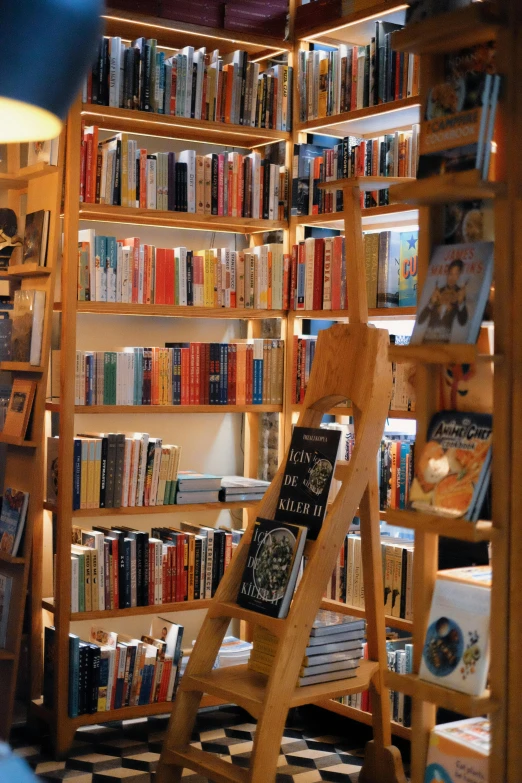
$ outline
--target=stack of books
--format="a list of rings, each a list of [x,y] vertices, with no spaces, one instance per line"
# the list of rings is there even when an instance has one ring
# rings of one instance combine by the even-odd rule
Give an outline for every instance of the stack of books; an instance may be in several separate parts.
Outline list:
[[[365,620],[324,610],[320,610],[313,624],[300,671],[297,685],[301,687],[317,683],[348,679],[356,676],[362,654],[362,645],[365,639]],[[269,675],[273,667],[277,646],[277,639],[269,631],[257,625],[254,629],[253,649],[247,666],[254,671]]]
[[[178,476],[178,482],[176,500],[177,504],[210,503],[219,501],[219,496],[222,484],[222,477],[217,475],[200,473],[189,471],[179,471]]]
[[[287,192],[287,170],[266,157],[262,159],[257,151],[245,156],[237,152],[198,154],[193,149],[180,152],[152,152],[139,146],[123,132],[99,142],[99,130],[96,125],[84,129],[82,149],[85,159],[80,185],[80,200],[84,202],[136,208],[230,217],[246,217],[256,219],[284,220],[286,215],[285,196]]]
[[[410,638],[387,641],[386,645],[388,669],[399,674],[409,674],[413,672],[413,645]],[[411,697],[407,696],[399,691],[390,691],[390,708],[392,720],[407,727],[411,727]]]
[[[96,62],[83,87],[83,102],[188,118],[285,131],[291,130],[292,105],[292,68],[287,65],[279,64],[261,71],[259,62],[249,62],[247,51],[238,50],[222,56],[217,49],[207,53],[205,47],[196,50],[191,46],[186,46],[170,57],[160,50],[156,39],[137,38],[130,46],[125,46],[120,37],[101,38]],[[227,8],[229,24],[232,15]],[[263,20],[266,24],[265,7]]]
[[[258,501],[262,499],[271,482],[239,476],[224,476],[221,481],[221,489],[219,493],[219,499],[222,501],[230,501],[234,502],[247,501]]]
[[[221,668],[233,666],[244,665],[248,663],[249,657],[253,648],[253,644],[233,636],[226,636],[223,641],[219,650],[216,662],[216,667]]]

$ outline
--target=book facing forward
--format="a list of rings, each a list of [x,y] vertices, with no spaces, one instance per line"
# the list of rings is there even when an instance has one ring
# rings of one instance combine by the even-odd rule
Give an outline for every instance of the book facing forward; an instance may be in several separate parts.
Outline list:
[[[305,526],[308,530],[308,538],[312,540],[316,539],[321,527],[326,511],[328,496],[336,461],[341,431],[327,429],[295,427],[286,464],[275,516],[276,521],[292,523]]]
[[[246,566],[242,578],[237,603],[247,609],[278,618],[286,617],[294,591],[306,539],[307,531],[305,527],[258,518],[255,523]]]

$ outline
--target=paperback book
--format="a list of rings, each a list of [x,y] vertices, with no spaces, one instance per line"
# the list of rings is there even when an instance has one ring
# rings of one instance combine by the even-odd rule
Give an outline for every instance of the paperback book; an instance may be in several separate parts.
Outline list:
[[[415,307],[417,304],[417,281],[418,259],[418,231],[404,232],[400,233],[399,270],[399,307]]]
[[[489,781],[489,756],[491,744],[491,731],[489,718],[484,717],[475,717],[438,725],[431,731],[424,783],[469,783]]]
[[[292,523],[305,526],[308,531],[308,539],[316,540],[326,512],[328,496],[336,462],[340,437],[340,430],[294,427],[290,448],[285,468],[274,521]]]
[[[433,251],[419,303],[418,312],[411,338],[411,344],[432,343],[465,343],[472,344],[477,341],[484,312],[488,299],[493,276],[493,242],[478,242],[436,246]]]
[[[246,565],[242,578],[237,603],[247,609],[283,619],[288,613],[301,563],[301,559],[307,535],[307,528],[296,525],[258,518],[255,523]]]
[[[27,214],[25,226],[23,250],[23,264],[34,264],[38,266],[45,266],[46,262],[48,239],[50,211],[46,210],[39,210]]]
[[[17,557],[18,554],[26,519],[27,510],[29,499],[29,493],[10,488],[6,488],[3,495],[2,504],[0,515],[0,552]]]
[[[464,577],[460,580],[445,577],[445,571],[438,574],[434,590],[419,673],[421,679],[476,696],[481,695],[487,684],[489,657],[489,635],[491,588],[483,583]]]
[[[415,461],[415,474],[410,489],[410,507],[416,510],[448,517],[464,517],[472,522],[477,520],[489,483],[491,467],[492,430],[492,416],[487,414],[464,413],[453,411],[443,411],[435,414],[430,423],[425,447]]]
[[[27,362],[37,367],[41,360],[41,350],[45,301],[45,292],[40,290],[18,289],[14,295],[14,301],[12,335],[12,361]]]
[[[4,435],[17,438],[25,438],[31,414],[37,384],[36,381],[28,381],[17,377],[13,382],[11,393],[5,419],[4,426],[2,431]]]

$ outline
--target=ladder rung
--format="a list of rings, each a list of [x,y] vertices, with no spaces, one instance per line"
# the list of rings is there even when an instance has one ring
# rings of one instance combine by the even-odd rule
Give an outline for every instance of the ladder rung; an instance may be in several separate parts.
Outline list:
[[[244,608],[232,602],[213,602],[208,612],[208,617],[212,618],[227,617],[242,620],[250,623],[253,625],[258,625],[266,629],[275,636],[279,637],[282,633],[284,629],[284,620],[267,616]]]
[[[168,765],[182,766],[194,771],[203,776],[207,777],[215,783],[247,783],[249,776],[249,770],[237,766],[230,762],[224,761],[215,754],[211,753],[190,746],[182,750],[176,750],[165,748],[163,752],[163,762]]]

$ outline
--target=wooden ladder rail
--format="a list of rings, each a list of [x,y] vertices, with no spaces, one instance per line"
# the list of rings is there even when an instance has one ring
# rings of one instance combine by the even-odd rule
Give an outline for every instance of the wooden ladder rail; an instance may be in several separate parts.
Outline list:
[[[260,783],[275,780],[280,744],[288,709],[296,702],[296,682],[312,624],[351,521],[361,503],[365,520],[363,536],[371,534],[367,543],[365,583],[371,628],[368,633],[369,645],[378,652],[379,627],[384,631],[378,514],[373,519],[373,532],[371,518],[376,496],[367,490],[375,478],[375,459],[387,414],[391,389],[391,370],[387,357],[388,334],[365,324],[335,325],[319,335],[317,349],[299,426],[318,427],[325,412],[349,396],[355,406],[358,436],[352,458],[343,471],[342,486],[324,522],[317,541],[308,544],[309,560],[287,618],[278,620],[241,609],[235,604],[254,527],[251,522],[218,589],[200,632],[175,701],[157,773],[159,783],[180,781],[183,767],[192,768],[216,781],[239,780]],[[260,676],[241,667],[224,677],[247,675],[242,685],[231,683],[229,700],[247,707],[259,721],[249,770],[239,770],[212,756],[190,748],[189,743],[204,688],[216,688],[215,679],[209,676],[231,617],[239,617],[268,628],[279,639],[272,674],[260,680],[265,689],[259,688]],[[404,783],[398,750],[383,745],[386,740],[386,710],[376,707],[377,727],[367,766],[366,779],[378,783]],[[260,516],[273,518],[284,471],[283,463],[262,502]],[[375,677],[368,678],[352,691],[365,690],[371,682],[377,702],[384,702],[381,669],[376,657]],[[313,686],[310,701],[316,700],[320,689]],[[325,693],[335,692],[335,684],[327,683]],[[226,688],[220,687],[215,692],[226,698]]]

